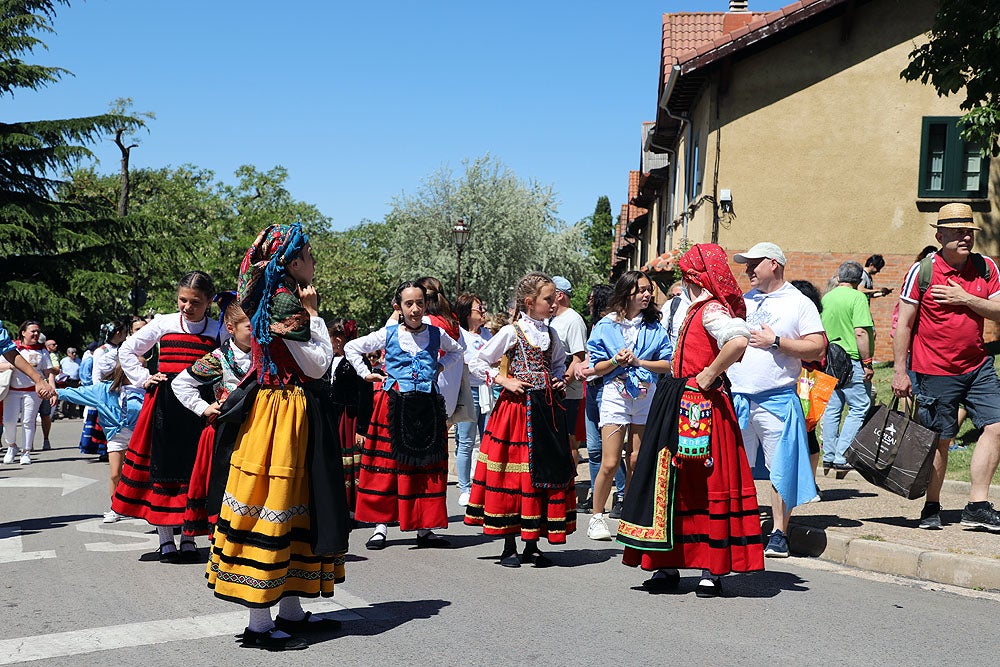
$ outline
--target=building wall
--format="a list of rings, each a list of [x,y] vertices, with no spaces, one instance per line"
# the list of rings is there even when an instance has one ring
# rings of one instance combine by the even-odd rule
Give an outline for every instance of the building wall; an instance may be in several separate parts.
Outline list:
[[[719,229],[719,242],[726,247],[746,247],[759,240],[773,240],[787,251],[852,253],[855,258],[877,252],[911,257],[933,240],[932,223],[938,203],[925,201],[925,211],[918,210],[917,190],[922,117],[960,115],[959,97],[939,98],[931,87],[902,81],[898,75],[908,62],[907,56],[932,21],[935,3],[929,0],[880,0],[858,6],[848,41],[841,42],[841,20],[829,22],[735,64],[728,92],[718,96],[718,126],[711,129],[721,145],[718,187],[732,189],[736,216],[730,227]],[[691,240],[706,241],[711,239],[710,216],[707,211]],[[696,124],[709,124],[715,114],[695,114]],[[998,247],[992,238],[986,250],[996,254]],[[709,88],[701,99],[708,101],[717,88]],[[715,174],[705,173],[705,183],[709,188]],[[996,200],[996,189],[990,185],[990,201]]]

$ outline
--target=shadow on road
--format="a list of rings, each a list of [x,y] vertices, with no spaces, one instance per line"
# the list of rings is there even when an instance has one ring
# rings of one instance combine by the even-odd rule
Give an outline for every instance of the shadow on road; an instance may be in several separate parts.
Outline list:
[[[359,619],[344,619],[343,629],[323,637],[310,637],[310,643],[314,645],[333,640],[342,635],[363,636],[375,636],[391,630],[411,621],[429,619],[437,615],[443,608],[452,605],[450,601],[435,599],[431,600],[397,601],[375,603],[365,607],[353,608],[349,610],[363,617]],[[331,614],[320,614],[316,617],[337,617],[338,611]]]
[[[100,518],[102,514],[84,514],[82,515],[72,515],[27,519],[23,519],[6,523],[0,524],[0,529],[12,529],[16,527],[20,527],[20,535],[24,536],[38,533],[44,530],[55,528],[61,528],[72,523]]]

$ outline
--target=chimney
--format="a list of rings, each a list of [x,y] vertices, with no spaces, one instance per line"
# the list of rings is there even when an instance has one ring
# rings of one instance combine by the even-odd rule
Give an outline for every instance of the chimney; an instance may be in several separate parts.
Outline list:
[[[723,20],[723,32],[728,33],[738,29],[750,23],[753,17],[748,8],[748,0],[730,0],[729,5],[729,12],[724,15]]]
[[[729,5],[729,12],[733,13],[738,12],[748,12],[748,0],[730,0]]]

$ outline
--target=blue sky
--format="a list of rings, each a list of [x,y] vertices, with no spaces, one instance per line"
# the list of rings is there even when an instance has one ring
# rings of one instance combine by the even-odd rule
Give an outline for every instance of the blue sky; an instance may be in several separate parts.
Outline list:
[[[39,92],[23,91],[3,101],[0,117],[6,121],[100,114],[117,97],[133,97],[136,109],[157,114],[132,157],[134,167],[191,164],[211,169],[228,182],[237,166],[248,162],[263,170],[279,164],[290,170],[289,189],[296,198],[317,205],[341,230],[366,219],[380,220],[390,209],[393,196],[415,192],[421,179],[446,164],[460,173],[462,160],[490,152],[523,178],[553,185],[560,201],[559,218],[572,222],[592,213],[598,195],[609,195],[616,214],[626,195],[628,170],[638,167],[640,122],[653,118],[656,100],[662,12],[726,10],[729,1],[602,0],[488,3],[465,0],[384,1],[368,3],[318,2],[92,0],[58,8],[53,35],[41,36],[49,48],[29,60],[68,68],[75,75]],[[117,170],[118,152],[111,142],[95,146],[103,173]],[[767,11],[788,3],[750,0],[752,11]]]

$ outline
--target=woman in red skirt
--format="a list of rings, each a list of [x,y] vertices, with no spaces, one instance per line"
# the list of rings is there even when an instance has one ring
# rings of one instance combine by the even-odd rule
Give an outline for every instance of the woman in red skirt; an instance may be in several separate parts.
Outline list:
[[[147,395],[126,452],[121,477],[112,500],[112,510],[120,515],[143,519],[157,528],[160,543],[159,558],[161,562],[197,562],[199,557],[193,537],[182,538],[179,553],[173,537],[175,528],[182,525],[187,502],[187,491],[205,419],[190,412],[178,401],[170,387],[172,378],[218,346],[220,324],[206,315],[215,293],[211,277],[201,271],[185,274],[178,284],[177,302],[179,313],[159,316],[124,341],[119,350],[119,361],[132,385],[147,387]],[[158,372],[151,375],[140,358],[158,344]]]
[[[349,341],[345,346],[344,355],[360,376],[371,382],[383,381],[382,389],[375,396],[372,418],[361,456],[355,515],[356,521],[376,524],[374,532],[365,545],[370,551],[385,548],[387,541],[387,524],[398,522],[401,531],[417,530],[417,547],[449,547],[447,540],[435,535],[431,529],[447,527],[446,489],[448,460],[446,415],[444,401],[437,387],[438,373],[452,364],[463,362],[463,349],[438,327],[424,323],[426,289],[418,282],[409,280],[398,287],[392,305],[400,314],[400,320],[366,336]],[[363,360],[363,355],[385,349],[384,376],[369,371]]]
[[[635,471],[619,525],[618,541],[625,545],[624,564],[657,571],[643,586],[651,591],[673,590],[679,584],[679,568],[701,569],[701,579],[695,591],[699,597],[716,597],[722,594],[720,577],[731,572],[763,571],[763,547],[755,489],[728,388],[725,370],[741,358],[749,340],[744,303],[723,249],[714,243],[694,245],[678,262],[692,302],[681,329],[673,359],[673,377],[662,377],[654,396]]]
[[[480,363],[470,364],[470,371],[482,379],[487,377],[487,368],[503,360],[495,382],[503,388],[483,437],[465,518],[465,524],[483,526],[484,534],[505,536],[505,545],[500,557],[500,565],[515,568],[528,561],[539,567],[551,565],[552,561],[538,550],[538,540],[545,536],[551,544],[563,544],[576,527],[575,465],[567,434],[564,409],[554,394],[562,390],[567,356],[559,339],[545,322],[554,313],[555,287],[551,278],[543,273],[533,272],[523,277],[516,286],[515,297],[520,313],[514,324],[505,326],[480,349]],[[526,545],[519,557],[515,540],[518,533]]]

